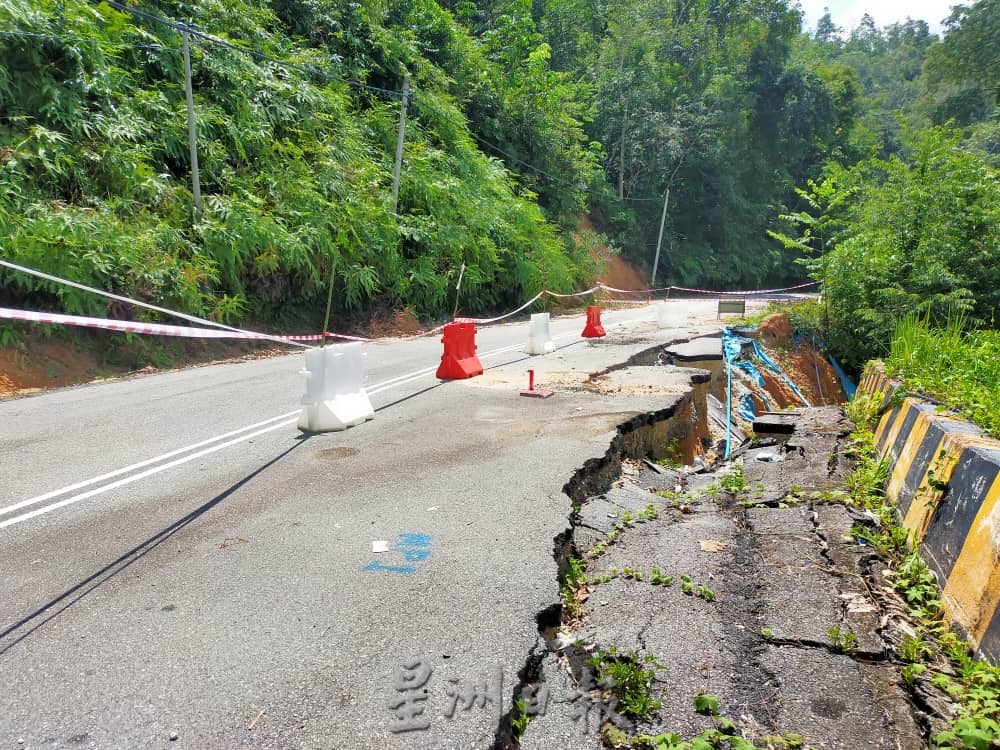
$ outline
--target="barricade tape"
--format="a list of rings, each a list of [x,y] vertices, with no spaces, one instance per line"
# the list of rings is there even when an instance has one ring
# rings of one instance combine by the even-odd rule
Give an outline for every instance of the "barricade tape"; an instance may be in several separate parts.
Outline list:
[[[0,308],[0,319],[5,319],[28,322],[69,325],[145,335],[155,335],[173,337],[212,339],[267,340],[279,340],[283,342],[306,341],[316,341],[326,338],[332,338],[366,342],[373,339],[329,332],[322,334],[276,336],[248,331],[210,329],[135,321],[126,321],[92,317],[30,311],[5,308]]]
[[[756,295],[791,291],[817,285],[821,282],[813,281],[793,286],[775,289],[744,290],[740,291],[723,291],[673,286],[668,288],[672,290],[709,294],[728,295]]]
[[[0,265],[18,271],[47,280],[148,309],[197,323],[235,333],[252,335],[231,336],[228,338],[250,338],[254,337],[306,348],[312,348],[295,340],[284,340],[280,337],[248,331],[154,305],[78,283],[0,259]],[[222,337],[199,336],[199,338],[220,338]],[[179,334],[158,334],[162,335],[181,335]]]
[[[651,293],[667,291],[668,292],[672,289],[677,288],[671,286],[659,288],[654,288],[642,290],[628,290],[620,289],[608,286],[602,283],[597,286],[603,290],[616,293],[637,294],[651,294]]]
[[[622,299],[606,298],[603,303],[614,305],[647,305],[650,303],[645,300],[628,300]]]
[[[487,325],[510,317],[522,311],[531,305],[548,292],[544,290],[515,310],[506,314],[492,318],[456,318],[454,322],[472,322],[479,325]]]
[[[553,297],[560,298],[568,298],[584,296],[591,294],[599,289],[604,288],[603,284],[598,284],[593,287],[585,291],[576,293],[566,294],[552,292],[544,289],[541,294],[546,294]]]
[[[0,308],[0,318],[21,321],[69,325],[103,329],[129,333],[177,337],[223,339],[246,339],[275,338],[267,335],[250,332],[199,328],[163,324],[113,320],[101,318],[29,311],[4,308]]]
[[[0,259],[0,265],[47,280],[193,322],[210,326],[218,330],[152,323],[148,323],[0,308],[0,318],[32,322],[72,325],[131,333],[179,337],[225,339],[264,340],[310,348],[305,342],[333,338],[353,341],[370,342],[371,338],[329,332],[299,335],[273,335],[237,328],[199,317],[161,307],[65,279]],[[488,325],[511,317],[525,310],[545,295],[557,298],[570,298],[587,296],[601,290],[612,293],[629,294],[648,294],[674,290],[697,293],[727,295],[753,295],[786,292],[817,285],[817,280],[785,288],[761,290],[723,291],[673,286],[640,290],[625,290],[599,283],[587,290],[575,293],[560,293],[544,290],[513,311],[491,318],[456,318],[454,322],[470,322],[480,325]],[[418,334],[396,337],[396,340],[408,340],[434,335],[446,327],[442,325]],[[609,302],[625,304],[648,304],[643,301],[613,300]]]

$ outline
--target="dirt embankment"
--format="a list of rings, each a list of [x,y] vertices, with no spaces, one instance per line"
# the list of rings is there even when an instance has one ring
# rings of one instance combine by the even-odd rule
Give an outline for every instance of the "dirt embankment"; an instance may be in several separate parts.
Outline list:
[[[779,313],[766,316],[757,327],[757,337],[767,353],[796,385],[813,406],[841,404],[846,402],[847,398],[837,373],[825,356],[806,341],[795,343],[791,325],[787,315]],[[763,367],[762,372],[768,392],[777,408],[796,407],[802,406],[801,400],[783,380]]]
[[[46,335],[42,330],[30,328],[24,323],[23,340],[17,345],[0,348],[0,399],[42,390],[137,374],[217,362],[250,359],[272,356],[285,350],[270,343],[219,341],[129,341],[122,334],[87,331],[77,331],[72,341]]]

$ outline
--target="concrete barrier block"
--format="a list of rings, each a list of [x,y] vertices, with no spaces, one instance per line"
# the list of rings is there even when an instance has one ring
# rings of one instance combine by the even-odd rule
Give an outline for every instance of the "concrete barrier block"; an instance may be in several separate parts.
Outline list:
[[[900,403],[883,402],[884,412],[875,435],[878,455],[890,461],[891,473],[885,494],[898,505],[905,528],[942,585],[942,606],[949,620],[983,656],[996,664],[1000,659],[1000,465],[1000,442],[984,434],[976,425],[939,412],[939,406],[909,396]],[[871,394],[885,393],[887,387],[898,387],[880,373],[867,370],[859,391]]]
[[[658,329],[668,329],[683,328],[688,325],[688,315],[686,302],[683,306],[679,303],[661,302],[656,305],[657,325]]]

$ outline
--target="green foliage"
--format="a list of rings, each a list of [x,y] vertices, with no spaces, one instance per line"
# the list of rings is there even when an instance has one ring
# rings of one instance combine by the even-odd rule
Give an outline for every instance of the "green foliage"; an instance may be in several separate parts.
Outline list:
[[[512,734],[514,739],[521,737],[524,733],[531,719],[527,703],[523,700],[519,698],[514,700],[514,705],[511,714],[511,720]]]
[[[741,464],[734,464],[729,472],[722,476],[719,481],[721,488],[735,497],[748,490],[744,472]]]
[[[926,74],[929,91],[925,105],[934,121],[940,123],[951,121],[964,125],[989,119],[994,113],[1000,92],[995,83],[1000,79],[1000,2],[996,0],[978,0],[977,3],[953,5],[949,18],[945,22],[947,34],[943,43],[935,46],[928,51]]]
[[[849,630],[846,630],[838,626],[831,626],[827,628],[827,632],[831,645],[835,650],[849,653],[855,649],[857,645],[857,635]]]
[[[695,711],[699,713],[713,716],[719,714],[719,702],[717,697],[709,693],[701,693],[695,697],[694,702]]]
[[[655,736],[641,735],[635,738],[636,747],[658,750],[792,750],[804,747],[803,738],[797,734],[787,733],[781,736],[764,736],[755,741],[747,739],[739,734],[737,724],[720,713],[719,699],[711,693],[699,693],[694,699],[695,712],[710,716],[715,726],[688,740],[684,740],[680,735],[670,732]]]
[[[603,167],[620,200],[599,189],[591,189],[591,209],[598,226],[613,230],[626,258],[648,268],[664,208],[667,214],[659,272],[673,282],[721,285],[761,283],[762,279],[796,275],[790,257],[765,237],[775,206],[791,198],[791,186],[813,175],[850,127],[857,87],[832,65],[823,70],[795,64],[789,53],[800,28],[799,12],[784,0],[667,2],[655,4],[618,0],[604,6],[577,0],[540,0],[532,5],[539,29],[548,45],[551,65],[584,79],[593,93],[587,132],[600,149]]]
[[[886,362],[887,371],[902,378],[909,390],[927,394],[962,412],[978,425],[995,436],[1000,436],[1000,333],[994,330],[964,331],[962,319],[953,319],[941,327],[934,326],[927,319],[908,316],[897,324]]]
[[[561,573],[561,583],[560,590],[562,602],[564,619],[568,621],[574,620],[582,616],[584,612],[584,607],[581,595],[585,590],[589,581],[586,571],[586,563],[583,559],[576,557],[568,557]]]
[[[901,678],[908,684],[925,681],[958,703],[958,714],[947,729],[931,737],[930,747],[962,749],[995,747],[1000,735],[1000,668],[974,657],[966,643],[948,628],[941,606],[941,592],[937,577],[920,556],[909,544],[906,531],[901,525],[894,506],[885,499],[877,485],[871,484],[877,474],[870,469],[875,454],[871,431],[872,403],[863,402],[851,408],[851,416],[857,427],[851,438],[851,449],[858,466],[855,473],[860,475],[853,495],[878,518],[878,529],[874,532],[858,529],[854,533],[873,545],[887,559],[891,568],[882,573],[907,605],[917,632],[904,636],[897,649],[899,657],[908,663],[901,671]],[[828,634],[834,647],[849,650],[857,642],[845,643],[845,631],[838,627],[831,627]],[[948,663],[947,674],[932,670],[939,669],[942,656]],[[861,490],[868,483],[868,491]]]
[[[886,353],[896,323],[909,314],[919,314],[935,325],[959,317],[968,328],[990,327],[1000,311],[1000,278],[996,261],[1000,251],[1000,180],[979,154],[961,149],[958,135],[937,127],[913,134],[908,158],[869,159],[849,169],[830,164],[825,177],[808,195],[816,209],[796,219],[803,231],[796,243],[822,254],[806,258],[814,277],[821,280],[825,306],[825,340],[842,360],[857,369],[868,359]]]
[[[528,78],[510,82],[511,95],[498,95],[501,67],[433,0],[399,0],[383,7],[367,4],[344,6],[285,0],[266,5],[214,0],[198,4],[198,28],[301,67],[282,66],[195,38],[191,50],[203,204],[202,215],[193,221],[180,34],[103,5],[55,0],[0,0],[0,197],[0,256],[77,281],[220,320],[278,317],[288,308],[318,316],[333,267],[336,311],[360,310],[378,301],[433,316],[450,310],[455,276],[466,263],[461,310],[471,312],[519,303],[543,287],[569,292],[590,281],[596,269],[589,250],[594,239],[560,234],[550,218],[564,220],[582,207],[582,188],[558,189],[515,177],[480,149],[470,128],[484,125],[480,105],[488,101],[497,121],[482,136],[506,144],[514,133],[531,135],[531,158],[557,170],[573,184],[585,184],[599,171],[581,128],[587,95],[549,69],[546,56],[537,49],[528,68],[510,64]],[[52,306],[71,313],[107,314],[110,304],[81,292],[5,271],[0,274],[0,302]],[[407,70],[413,79],[399,211],[394,214],[389,200],[399,100],[337,82],[338,77],[398,91]],[[188,19],[189,7],[173,0],[158,0],[143,9],[171,18]],[[542,94],[549,97],[544,117],[539,115]],[[333,78],[302,72],[312,67]]]
[[[648,720],[661,704],[652,697],[650,691],[658,669],[664,668],[652,655],[641,656],[637,653],[619,654],[613,648],[600,652],[587,660],[588,664],[596,669],[600,685],[606,686],[619,699],[622,712],[635,718]]]

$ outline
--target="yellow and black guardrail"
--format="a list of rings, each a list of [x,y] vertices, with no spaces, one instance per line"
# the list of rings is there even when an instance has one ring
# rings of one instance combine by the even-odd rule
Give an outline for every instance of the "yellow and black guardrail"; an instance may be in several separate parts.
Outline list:
[[[928,565],[937,574],[943,588],[942,604],[948,619],[964,633],[983,656],[994,662],[1000,661],[1000,537],[1000,442],[987,436],[975,425],[942,412],[938,405],[915,396],[898,397],[901,386],[888,379],[877,364],[869,364],[859,387],[860,392],[882,398],[882,415],[875,436],[878,457],[887,459],[891,470],[886,493],[897,504],[904,524]]]

